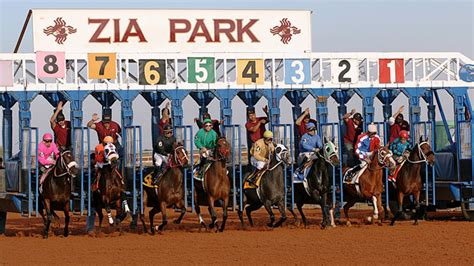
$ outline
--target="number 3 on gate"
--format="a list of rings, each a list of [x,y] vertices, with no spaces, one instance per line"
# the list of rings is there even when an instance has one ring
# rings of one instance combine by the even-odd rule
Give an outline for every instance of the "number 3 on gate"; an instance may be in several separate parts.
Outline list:
[[[285,59],[285,84],[311,84],[310,67],[310,59]]]
[[[237,59],[237,84],[241,85],[256,84],[264,84],[264,74],[263,59],[253,59],[249,60],[245,59]]]
[[[88,53],[88,79],[116,79],[116,53]]]

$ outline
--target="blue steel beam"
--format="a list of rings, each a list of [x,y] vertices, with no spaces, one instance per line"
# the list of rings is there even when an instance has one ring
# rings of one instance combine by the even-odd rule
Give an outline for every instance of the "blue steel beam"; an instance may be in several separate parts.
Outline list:
[[[159,106],[167,99],[165,95],[161,92],[157,91],[154,91],[150,92],[142,92],[142,95],[146,101],[150,104],[152,108],[151,111],[151,119],[152,143],[154,143],[154,140],[157,139],[160,133],[159,130],[159,123],[161,116],[161,111]]]
[[[374,122],[374,100],[380,90],[379,88],[359,88],[355,91],[362,97],[363,103],[363,108],[364,126],[364,130],[366,130],[368,124]]]
[[[217,90],[216,92],[216,96],[220,99],[221,107],[221,119],[224,120],[224,125],[231,125],[232,123],[232,101],[236,95],[237,95],[238,91],[234,89],[227,89],[223,90]]]
[[[200,107],[199,112],[199,118],[202,118],[205,113],[208,113],[208,109],[207,107],[210,102],[215,98],[215,95],[213,91],[194,91],[190,92],[190,95],[194,100]]]
[[[319,88],[317,89],[309,89],[310,92],[316,100],[317,119],[319,123],[319,125],[328,123],[328,98],[333,94],[333,90],[331,89],[325,89]],[[320,131],[318,132],[321,132],[321,127],[320,125]]]
[[[102,108],[102,112],[104,112],[105,110],[109,110],[112,108],[110,108],[114,103],[117,99],[113,93],[112,92],[102,91],[96,91],[91,93],[91,95],[101,104]]]
[[[173,125],[175,126],[179,126],[183,125],[183,106],[182,108],[184,98],[189,95],[190,91],[188,90],[178,89],[174,89],[176,90],[167,90],[163,92],[172,100],[172,113]]]
[[[0,93],[0,105],[4,108],[3,112],[2,127],[2,132],[3,140],[2,138],[3,152],[3,158],[5,162],[12,157],[13,133],[13,126],[12,111],[11,109],[16,102],[16,100],[12,96],[5,92],[6,93]]]
[[[282,89],[277,88],[273,89],[267,89],[261,90],[263,95],[267,100],[269,104],[269,112],[270,128],[272,128],[272,125],[281,123],[280,122],[280,101],[287,91],[286,89]]]

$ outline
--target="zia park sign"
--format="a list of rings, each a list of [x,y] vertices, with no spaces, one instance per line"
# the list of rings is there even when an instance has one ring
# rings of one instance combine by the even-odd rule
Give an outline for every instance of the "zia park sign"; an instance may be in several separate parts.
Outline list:
[[[201,52],[205,53],[226,52],[267,52],[300,53],[311,52],[311,11],[275,10],[151,10],[146,9],[126,10],[53,9],[49,10],[38,9],[33,11],[34,51],[61,51],[71,53],[107,52],[128,53],[180,53]]]

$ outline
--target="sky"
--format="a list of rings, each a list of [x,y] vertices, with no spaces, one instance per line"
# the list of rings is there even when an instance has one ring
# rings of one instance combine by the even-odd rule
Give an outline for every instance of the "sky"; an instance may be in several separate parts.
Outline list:
[[[211,1],[206,0],[128,1],[109,0],[95,1],[87,1],[66,0],[60,1],[0,0],[0,53],[12,53],[29,9],[38,8],[172,8],[195,9],[217,8],[228,9],[296,9],[312,10],[312,52],[459,52],[472,59],[474,58],[474,0],[448,0],[440,1],[414,0],[364,1],[334,0],[330,1],[306,0],[279,1],[271,0]],[[53,109],[41,95],[32,102],[32,126],[38,127],[41,134],[49,130],[49,119]],[[145,100],[140,97],[134,101],[134,124],[143,125],[143,132],[150,132],[151,110]],[[184,100],[184,124],[192,124],[193,120],[198,114],[198,106],[189,97]],[[84,101],[84,125],[95,111],[100,113],[100,105],[90,96]],[[31,23],[20,48],[20,52],[32,52]],[[333,122],[337,121],[337,108],[334,101],[329,100],[329,120]],[[354,96],[348,104],[349,110],[353,108],[362,111],[361,99]],[[215,99],[209,106],[210,114],[216,118],[219,114],[219,102]],[[315,100],[309,96],[302,105],[303,108],[310,107],[313,117],[315,114]],[[234,111],[233,123],[243,125],[245,121],[245,114]],[[409,106],[405,96],[399,96],[392,105],[395,112],[399,105]],[[15,125],[13,136],[18,136],[18,109],[16,104],[13,109]],[[112,106],[114,118],[120,122],[120,104],[116,103]],[[281,123],[293,123],[289,112],[282,111]],[[453,119],[452,102],[447,100],[445,108],[449,119]],[[376,121],[382,121],[381,104],[376,100]],[[238,110],[244,106],[239,99],[233,99],[233,110]],[[281,103],[281,110],[291,110],[289,102],[285,99]],[[266,100],[260,100],[257,105],[257,115],[262,114],[260,108],[266,104]],[[151,148],[151,139],[144,138],[144,148]],[[422,102],[422,119],[426,117],[426,105]],[[69,104],[65,104],[65,117],[69,117]],[[448,93],[440,95],[444,99],[449,99]],[[470,100],[474,103],[474,93],[470,93]],[[19,150],[17,141],[14,145],[14,151]]]

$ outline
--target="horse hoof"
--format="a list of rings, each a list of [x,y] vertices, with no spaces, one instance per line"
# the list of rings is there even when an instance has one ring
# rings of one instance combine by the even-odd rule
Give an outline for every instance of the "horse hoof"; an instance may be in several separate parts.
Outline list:
[[[208,227],[210,228],[208,229],[213,229],[214,228],[214,224],[212,223],[210,223]]]
[[[267,223],[267,226],[271,228],[273,228],[273,223]]]
[[[415,225],[415,226],[420,224],[418,222],[419,221],[414,222],[413,225]]]
[[[346,226],[351,227],[352,225],[350,221],[347,221],[346,224]]]
[[[64,237],[68,237],[69,236],[69,232],[65,231],[64,233]]]
[[[48,235],[46,233],[44,236],[43,234],[43,239],[48,239]]]
[[[181,222],[181,221],[176,219],[176,220],[173,221],[174,224],[180,224]]]

